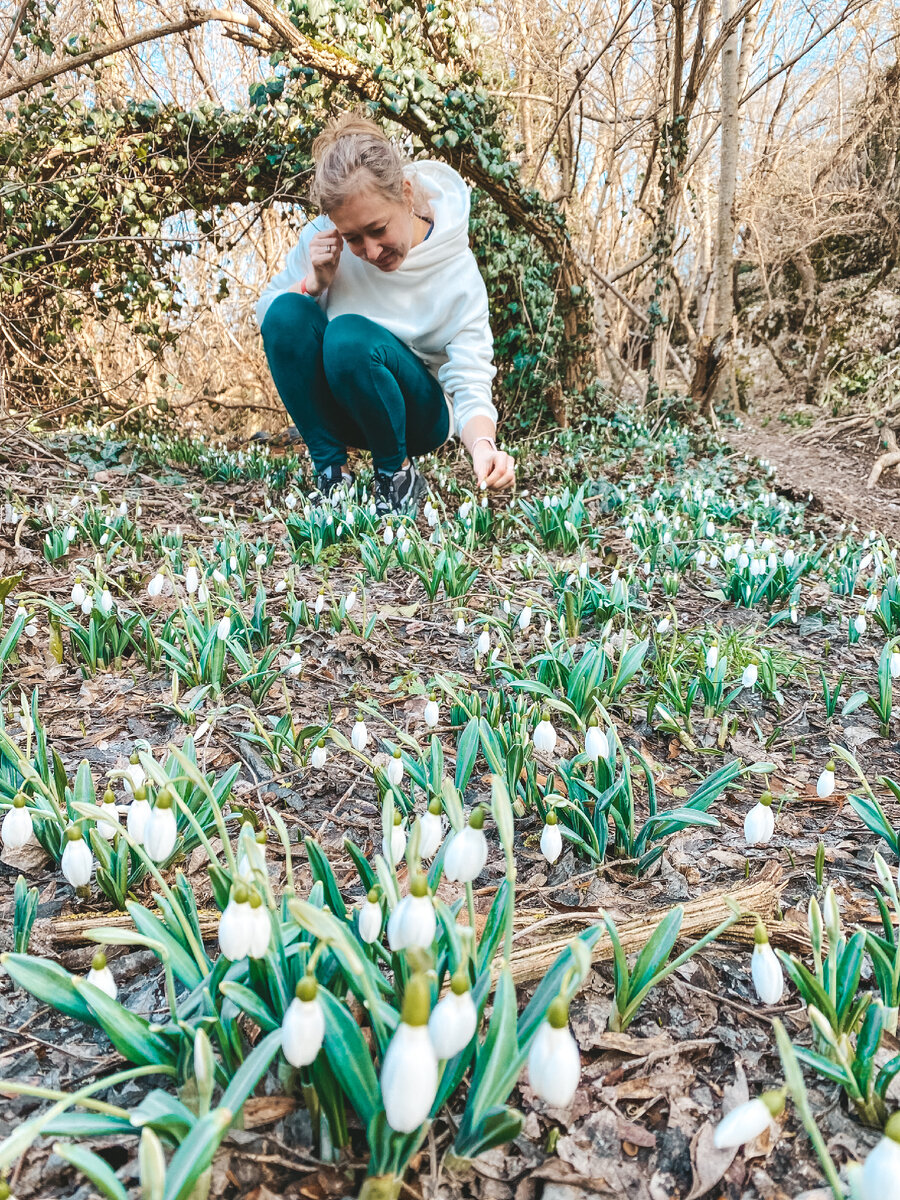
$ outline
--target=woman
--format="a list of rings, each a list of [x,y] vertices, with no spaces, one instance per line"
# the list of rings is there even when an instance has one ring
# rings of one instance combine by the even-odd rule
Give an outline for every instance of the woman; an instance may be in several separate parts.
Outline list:
[[[325,215],[307,223],[282,272],[271,281],[256,306],[266,354],[277,390],[309,449],[316,470],[318,495],[327,498],[354,479],[346,469],[348,445],[369,450],[373,459],[376,504],[380,514],[414,509],[426,486],[412,459],[438,447],[455,431],[469,451],[478,485],[501,489],[514,483],[514,461],[494,444],[497,414],[491,398],[493,340],[488,319],[487,292],[468,243],[469,190],[450,166],[434,161],[407,163],[375,123],[363,117],[346,114],[333,121],[314,142],[315,176],[312,195]]]

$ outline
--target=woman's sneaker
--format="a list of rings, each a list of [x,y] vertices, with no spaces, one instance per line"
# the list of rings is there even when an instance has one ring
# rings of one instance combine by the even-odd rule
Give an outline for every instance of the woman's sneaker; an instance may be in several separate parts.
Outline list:
[[[415,513],[420,500],[427,490],[426,482],[412,462],[406,467],[402,467],[394,473],[380,471],[376,469],[374,473],[374,484],[376,511],[379,516],[385,516],[392,513]]]
[[[341,465],[335,464],[316,474],[316,486],[309,496],[310,501],[315,504],[320,504],[327,501],[333,503],[348,498],[354,483],[354,477],[352,473],[345,471]]]

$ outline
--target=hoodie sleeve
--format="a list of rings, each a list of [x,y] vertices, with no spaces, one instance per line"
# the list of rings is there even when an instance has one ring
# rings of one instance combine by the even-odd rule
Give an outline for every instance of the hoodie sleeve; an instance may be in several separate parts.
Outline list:
[[[497,372],[493,362],[493,338],[489,322],[487,290],[473,257],[471,272],[465,272],[465,307],[461,313],[458,331],[446,346],[447,361],[438,370],[438,381],[452,403],[455,431],[458,437],[470,418],[479,415],[487,416],[496,423],[498,414],[492,400],[491,383]]]
[[[310,264],[308,246],[311,239],[318,230],[315,221],[310,221],[304,226],[297,243],[288,253],[284,269],[273,277],[261,294],[256,306],[256,317],[260,328],[270,305],[277,296],[291,288],[294,284],[298,284],[309,274]],[[324,304],[324,292],[317,298],[320,305]]]

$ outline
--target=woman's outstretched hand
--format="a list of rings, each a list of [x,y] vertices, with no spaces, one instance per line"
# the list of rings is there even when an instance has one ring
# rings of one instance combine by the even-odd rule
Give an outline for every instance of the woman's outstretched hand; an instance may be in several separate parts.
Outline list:
[[[306,279],[306,287],[309,295],[317,296],[331,286],[339,264],[343,243],[342,235],[335,229],[317,232],[310,241],[309,247],[311,270]]]
[[[477,442],[473,452],[473,467],[479,487],[485,487],[495,490],[502,490],[515,484],[515,460],[503,450],[492,448],[488,442]]]

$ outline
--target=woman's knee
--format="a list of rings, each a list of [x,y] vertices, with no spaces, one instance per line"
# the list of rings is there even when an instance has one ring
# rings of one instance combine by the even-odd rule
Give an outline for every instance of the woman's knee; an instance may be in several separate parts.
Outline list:
[[[284,292],[275,297],[269,306],[261,325],[261,334],[267,355],[284,351],[296,352],[305,349],[305,340],[310,339],[320,344],[326,321],[325,315],[313,299],[301,293]]]
[[[368,364],[378,353],[385,340],[385,330],[368,318],[355,314],[343,314],[329,321],[324,332],[323,343],[323,357],[326,374],[330,379],[338,379],[356,375],[360,368]]]

